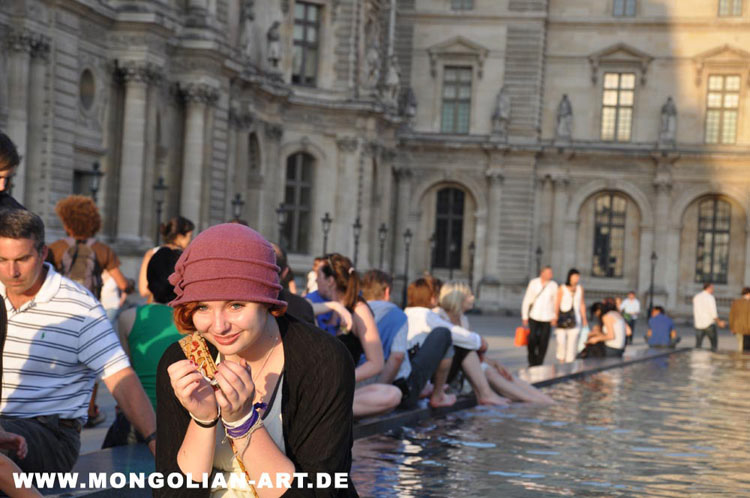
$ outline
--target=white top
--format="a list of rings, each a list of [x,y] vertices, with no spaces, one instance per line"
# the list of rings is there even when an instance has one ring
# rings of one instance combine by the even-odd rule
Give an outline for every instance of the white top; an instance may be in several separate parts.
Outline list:
[[[410,350],[416,344],[421,345],[432,330],[438,327],[444,327],[450,329],[454,347],[455,346],[471,350],[478,350],[481,346],[481,337],[477,334],[463,327],[454,324],[441,318],[438,314],[427,308],[421,307],[408,307],[404,310],[408,319],[408,345]]]
[[[566,312],[573,308],[576,321],[575,328],[580,328],[582,322],[581,309],[583,295],[582,286],[577,285],[574,292],[572,293],[567,285],[562,285],[562,296],[560,304],[560,312]]]
[[[624,320],[620,314],[616,314],[615,318],[614,333],[614,339],[605,342],[605,345],[611,348],[618,349],[622,349],[625,347],[626,337],[626,324]],[[604,334],[608,333],[605,326]]]
[[[551,322],[555,316],[554,304],[558,286],[556,282],[550,281],[543,285],[540,277],[530,280],[523,299],[522,306],[522,317],[525,321],[530,318],[536,321],[543,322]],[[530,314],[529,308],[533,302]]]
[[[626,313],[632,317],[633,319],[637,318],[641,310],[641,306],[639,301],[636,297],[632,299],[628,298],[623,300],[620,307],[620,311]]]
[[[34,298],[16,310],[7,297],[5,287],[0,284],[0,291],[4,299],[8,320],[7,337],[3,354],[2,402],[0,402],[0,415],[24,418],[56,414],[63,418],[85,420],[96,376],[106,378],[131,365],[101,305],[87,289],[56,272],[49,263],[45,263],[47,270],[46,279]]]
[[[704,290],[694,296],[693,301],[694,327],[697,329],[703,329],[707,328],[714,323],[718,316],[715,297],[710,293]]]
[[[108,275],[103,277],[103,283],[101,291],[101,297],[100,301],[104,309],[108,311],[111,310],[117,310],[120,306],[120,291],[114,278]]]

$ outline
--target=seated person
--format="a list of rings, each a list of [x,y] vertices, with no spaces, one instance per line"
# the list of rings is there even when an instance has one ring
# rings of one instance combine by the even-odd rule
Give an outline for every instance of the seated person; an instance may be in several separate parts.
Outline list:
[[[619,312],[614,298],[606,298],[602,304],[601,317],[602,326],[601,331],[593,330],[589,337],[587,344],[594,345],[600,343],[604,343],[604,357],[621,357],[625,349],[627,336],[630,335],[630,329],[622,316]]]
[[[407,308],[404,310],[408,318],[408,343],[410,355],[415,355],[424,344],[430,333],[438,327],[448,328],[451,332],[453,359],[447,382],[450,382],[462,368],[474,388],[478,404],[499,405],[507,404],[508,400],[497,395],[490,387],[481,369],[478,353],[486,352],[488,346],[485,340],[478,334],[442,318],[433,309],[437,304],[436,288],[433,279],[429,278],[420,278],[410,284],[407,290]],[[430,405],[434,407],[453,405],[456,399],[454,395],[441,393],[438,389],[434,389]]]
[[[648,322],[648,329],[646,335],[646,341],[651,348],[674,348],[680,339],[677,335],[673,320],[665,314],[664,308],[660,306],[655,306],[652,311],[651,316]]]
[[[530,384],[514,376],[497,361],[480,358],[481,362],[480,367],[489,385],[495,393],[515,401],[543,403],[555,403],[552,399]],[[451,281],[441,286],[439,297],[439,314],[452,323],[468,329],[469,323],[465,313],[473,308],[475,299],[470,287],[463,282]],[[475,368],[473,364],[469,363],[469,368]],[[467,367],[463,365],[465,373]]]
[[[444,386],[453,360],[445,357],[451,345],[450,329],[439,327],[431,331],[412,358],[407,353],[408,319],[405,313],[397,306],[389,301],[392,288],[392,278],[387,274],[379,270],[371,270],[364,274],[362,285],[362,293],[373,313],[383,348],[385,364],[377,382],[394,385],[401,390],[402,396],[399,407],[407,409],[415,407],[423,389],[430,379],[434,378],[434,387],[431,397],[435,397],[438,404],[444,392]]]
[[[604,345],[602,342],[590,343],[589,339],[600,335],[602,330],[602,324],[601,320],[602,314],[602,302],[594,302],[589,308],[589,321],[591,329],[587,335],[582,338],[583,342],[583,348],[576,357],[580,359],[604,357],[605,356]]]
[[[312,306],[309,301],[293,292],[284,286],[279,294],[279,299],[288,303],[287,313],[310,325],[316,325]],[[279,275],[283,286],[284,280],[288,278],[291,272],[288,262],[286,251],[281,248],[278,244],[272,243],[276,257],[276,263],[280,270]]]

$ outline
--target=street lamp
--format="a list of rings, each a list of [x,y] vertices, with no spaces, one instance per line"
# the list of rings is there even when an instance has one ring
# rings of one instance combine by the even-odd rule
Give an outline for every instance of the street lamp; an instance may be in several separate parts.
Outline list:
[[[331,224],[333,220],[330,216],[328,212],[326,212],[323,218],[321,218],[322,225],[324,238],[323,241],[323,255],[327,254],[327,248],[328,234],[331,227]]]
[[[241,194],[237,193],[231,203],[232,204],[233,216],[235,220],[239,220],[241,216],[243,207],[245,203],[242,199]]]
[[[97,194],[100,188],[101,182],[101,178],[105,174],[100,170],[100,166],[99,162],[94,162],[92,167],[93,171],[91,178],[90,189],[92,194],[92,198],[95,204],[97,201]]]
[[[166,194],[168,187],[165,183],[163,176],[160,176],[157,181],[153,186],[154,196],[154,201],[156,205],[156,214],[155,235],[154,239],[156,244],[158,245],[160,241],[160,229],[162,210],[163,203],[165,202]]]
[[[474,263],[474,259],[476,250],[476,246],[474,240],[468,245],[469,255],[469,286],[473,293],[473,283]]]
[[[457,248],[457,247],[456,243],[452,241],[449,246],[449,280],[453,280],[453,273],[454,267],[453,260],[453,256]]]
[[[378,235],[380,246],[380,250],[379,267],[382,271],[383,265],[384,249],[384,245],[387,237],[388,229],[385,223],[382,223],[378,230]]]
[[[402,299],[402,307],[405,308],[407,303],[407,293],[408,279],[409,257],[409,250],[413,235],[410,229],[407,228],[403,235],[405,247],[405,260],[404,277],[404,281]]]
[[[358,255],[359,240],[361,232],[362,226],[360,222],[360,218],[358,216],[352,226],[354,238],[354,246],[353,265],[355,268],[357,267]]]
[[[283,202],[282,202],[276,210],[278,228],[279,232],[278,236],[279,244],[283,248],[285,245],[283,239],[283,235],[284,227],[286,224],[288,213]]]
[[[540,273],[541,269],[541,260],[543,252],[541,246],[538,246],[536,250],[536,270],[537,275]]]
[[[429,239],[430,255],[430,275],[434,274],[435,255],[436,243],[436,235],[434,231]]]
[[[653,307],[654,282],[655,267],[658,257],[656,253],[652,252],[650,259],[651,265],[650,283],[649,296],[649,301],[647,321],[650,318]]]

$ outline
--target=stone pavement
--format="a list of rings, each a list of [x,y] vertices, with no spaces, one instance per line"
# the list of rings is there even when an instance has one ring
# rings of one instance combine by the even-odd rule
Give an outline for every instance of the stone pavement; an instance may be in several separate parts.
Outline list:
[[[517,348],[513,345],[515,329],[520,323],[520,318],[500,315],[485,315],[473,314],[469,316],[471,328],[482,335],[488,341],[490,349],[487,356],[499,361],[511,370],[515,372],[527,366],[526,355],[526,348]],[[99,390],[98,401],[100,408],[106,412],[108,417],[106,422],[95,428],[83,430],[81,440],[81,454],[85,454],[99,449],[109,426],[114,419],[114,400],[102,383]],[[677,323],[677,328],[682,340],[680,347],[694,347],[694,331],[689,323]],[[719,350],[736,351],[736,338],[726,330],[720,330]],[[645,323],[640,320],[637,325],[633,347],[644,348]],[[553,333],[544,364],[554,364],[555,341]],[[704,348],[708,348],[708,342],[704,341]]]

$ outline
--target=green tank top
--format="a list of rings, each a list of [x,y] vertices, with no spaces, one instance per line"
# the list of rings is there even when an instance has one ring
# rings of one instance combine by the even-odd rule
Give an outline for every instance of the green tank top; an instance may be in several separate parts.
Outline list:
[[[128,338],[132,366],[140,380],[155,410],[156,410],[156,376],[158,363],[165,350],[174,342],[178,341],[182,337],[173,322],[172,308],[162,304],[150,304],[137,307],[135,320]]]

